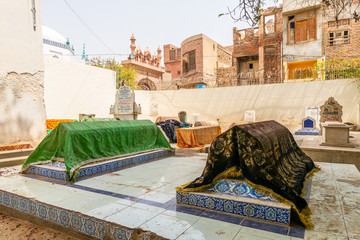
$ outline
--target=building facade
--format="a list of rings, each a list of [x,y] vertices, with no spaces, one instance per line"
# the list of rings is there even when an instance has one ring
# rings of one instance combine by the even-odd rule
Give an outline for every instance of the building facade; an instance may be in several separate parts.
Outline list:
[[[137,73],[135,80],[138,84],[143,90],[162,90],[162,85],[163,75],[165,71],[160,65],[162,57],[161,52],[160,46],[157,50],[157,54],[151,54],[151,53],[148,47],[143,52],[140,48],[135,45],[136,39],[133,33],[130,39],[131,43],[130,46],[131,52],[127,60],[120,62],[125,67],[132,67]]]
[[[238,30],[237,27],[233,28],[233,65],[235,66],[236,78],[232,77],[232,81],[228,81],[228,85],[246,85],[282,82],[282,60],[281,56],[282,52],[283,29],[282,18],[282,8],[272,7],[262,11],[260,22],[258,27]]]
[[[197,34],[186,39],[181,43],[181,47],[177,47],[169,44],[164,46],[164,60],[165,70],[171,74],[173,82],[172,83],[173,88],[184,88],[215,87],[219,86],[217,79],[218,70],[222,68],[227,68],[232,66],[232,55],[230,51],[213,40],[204,34]]]

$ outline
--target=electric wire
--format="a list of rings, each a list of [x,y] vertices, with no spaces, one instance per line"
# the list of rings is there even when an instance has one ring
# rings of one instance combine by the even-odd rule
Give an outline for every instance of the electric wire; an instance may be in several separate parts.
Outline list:
[[[108,50],[114,54],[115,54],[115,52],[103,42],[99,36],[94,32],[76,12],[69,4],[66,0],[64,0],[65,3],[74,14],[87,29],[102,43]]]

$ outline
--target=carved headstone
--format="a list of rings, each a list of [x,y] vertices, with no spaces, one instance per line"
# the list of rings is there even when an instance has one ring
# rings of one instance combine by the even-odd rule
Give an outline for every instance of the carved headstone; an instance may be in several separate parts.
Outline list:
[[[302,129],[315,129],[316,127],[316,120],[311,117],[307,117],[303,119],[302,124]]]
[[[330,97],[325,103],[325,104],[320,107],[320,122],[322,123],[332,121],[342,122],[342,109],[343,107],[332,97]]]
[[[133,112],[134,98],[133,93],[130,87],[128,86],[122,86],[119,88],[118,101],[119,113],[122,114],[134,113]]]
[[[255,121],[255,110],[247,110],[249,111],[245,111],[244,120],[246,122],[250,123],[254,123]]]
[[[295,132],[295,135],[319,135],[319,131],[320,130],[316,129],[316,120],[314,118],[310,117],[307,117],[302,120],[302,129],[299,130]]]
[[[316,120],[316,123],[319,123],[320,117],[320,108],[318,107],[307,107],[305,110],[305,117],[310,117]]]

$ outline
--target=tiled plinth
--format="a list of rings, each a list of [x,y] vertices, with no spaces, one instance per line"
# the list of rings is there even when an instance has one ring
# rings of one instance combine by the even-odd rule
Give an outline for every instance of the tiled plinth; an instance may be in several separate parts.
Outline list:
[[[281,203],[275,199],[274,195],[269,192],[251,187],[245,180],[235,180],[223,179],[218,181],[208,188],[203,192],[194,192],[184,193],[177,190],[176,197],[177,204],[188,205],[220,212],[253,218],[260,219],[283,224],[289,224],[290,220],[291,206]]]
[[[296,130],[295,135],[319,135],[319,130],[317,129],[301,129],[297,131]]]
[[[158,151],[153,151],[120,158],[115,159],[101,162],[97,163],[88,164],[81,167],[75,176],[73,180],[77,180],[106,172],[114,171],[127,166],[140,163],[151,160],[163,157],[168,156],[174,155],[174,151],[170,150],[156,150]],[[27,174],[36,175],[63,181],[68,181],[69,177],[66,171],[65,164],[61,162],[52,162],[47,164],[39,165],[33,165],[23,173]]]
[[[318,163],[321,171],[317,173],[306,182],[304,191],[312,213],[311,217],[314,224],[314,229],[304,229],[299,226],[274,223],[247,217],[186,205],[176,204],[176,192],[175,187],[196,178],[203,169],[206,161],[206,154],[197,154],[193,155],[177,155],[126,167],[116,171],[82,179],[74,183],[65,182],[33,175],[18,174],[14,173],[6,176],[0,176],[0,192],[2,196],[0,202],[0,210],[5,206],[14,210],[14,214],[23,210],[37,218],[43,217],[46,222],[62,225],[60,215],[68,229],[78,229],[82,233],[94,238],[101,238],[104,231],[109,239],[149,239],[151,234],[156,234],[160,238],[181,240],[188,239],[204,240],[213,239],[220,240],[261,239],[270,240],[274,239],[289,240],[350,239],[360,239],[360,223],[358,213],[360,198],[359,184],[360,180],[360,174],[354,165],[342,164]],[[143,231],[143,237],[138,236],[138,231]],[[30,210],[35,204],[35,210]]]

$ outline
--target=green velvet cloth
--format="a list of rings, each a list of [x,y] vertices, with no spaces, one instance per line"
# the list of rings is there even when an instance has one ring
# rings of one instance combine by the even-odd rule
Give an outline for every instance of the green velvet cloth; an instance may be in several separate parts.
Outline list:
[[[71,180],[74,175],[74,171],[84,164],[109,159],[112,157],[132,153],[155,149],[171,149],[169,144],[158,127],[149,120],[133,120],[129,121],[83,122],[61,122],[51,133],[47,135],[25,162],[22,168],[24,172],[30,166],[34,164],[42,164],[51,161],[63,161],[66,166],[66,170],[69,175]]]

